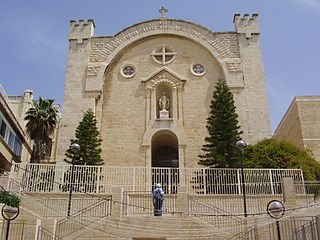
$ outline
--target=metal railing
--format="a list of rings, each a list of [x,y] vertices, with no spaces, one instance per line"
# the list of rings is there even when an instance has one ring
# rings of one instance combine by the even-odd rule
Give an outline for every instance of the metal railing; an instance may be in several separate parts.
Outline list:
[[[283,220],[279,220],[279,226],[280,234],[282,239],[303,240],[318,240],[317,230],[316,223],[316,218],[314,217],[291,217]],[[276,223],[273,223],[269,225],[269,231],[270,239],[277,239],[277,234],[278,234],[277,230]]]
[[[78,212],[74,214],[69,217],[66,217],[58,221],[56,227],[56,234],[60,237],[64,237],[69,235],[103,218],[111,215],[111,213],[112,199],[111,196],[104,198],[97,202]]]
[[[229,240],[255,240],[259,239],[257,235],[257,228],[256,226],[252,226],[246,229],[248,230],[245,231],[241,231],[237,233],[238,234],[232,236]],[[267,240],[267,238],[263,238],[266,240]],[[271,240],[271,238],[268,239]],[[274,239],[277,240],[279,239]]]
[[[291,217],[287,218],[278,220],[279,228],[277,226],[277,222],[275,221],[266,225],[256,226],[249,226],[246,231],[242,231],[229,238],[229,240],[244,240],[242,239],[251,240],[261,239],[270,240],[278,240],[278,234],[280,234],[281,239],[288,240],[319,240],[318,236],[319,236],[317,227],[316,222],[316,217]]]
[[[240,231],[243,225],[243,220],[239,217],[234,215],[215,206],[213,206],[201,200],[199,197],[189,196],[188,198],[189,214],[190,216],[194,216],[204,220],[212,225],[217,228],[232,226],[234,231],[235,230]]]
[[[131,215],[153,215],[154,213],[152,194],[152,191],[127,191],[123,193],[123,211],[124,215],[128,216]],[[176,210],[176,200],[177,196],[174,194],[165,194],[165,199],[164,199],[162,208],[163,210],[163,215],[167,215],[168,214],[174,215]]]
[[[186,186],[187,194],[197,194],[202,195],[212,194],[217,195],[221,194],[238,195],[242,195],[240,169],[187,168],[158,168],[136,167],[119,167],[97,166],[75,166],[73,178],[71,178],[71,166],[59,164],[13,164],[10,174],[9,185],[11,188],[10,181],[12,179],[21,183],[20,190],[33,192],[67,193],[72,185],[74,193],[101,193],[110,194],[113,187],[120,187],[127,191],[151,191],[156,183],[161,183],[164,190],[168,193],[177,193],[179,186]],[[244,169],[246,191],[247,195],[270,194],[282,194],[281,182],[284,177],[292,177],[296,183],[303,183],[303,175],[301,170],[297,169]]]
[[[235,195],[225,196],[227,195],[191,195],[193,196],[197,196],[197,199],[211,206],[219,208],[223,211],[239,215],[244,214],[243,196]],[[260,212],[265,212],[267,204],[272,200],[277,200],[282,201],[283,199],[282,195],[246,195],[247,209],[247,213],[252,214]]]
[[[314,202],[316,202],[320,200],[320,182],[318,181],[306,181],[302,183],[295,183],[294,188],[295,193],[299,195],[304,195],[305,198],[307,203]]]
[[[319,240],[317,232],[318,230],[316,220],[313,216],[312,218],[309,222],[305,223],[295,230],[295,236],[294,240]]]
[[[25,225],[25,220],[15,220],[10,222],[10,226],[8,234],[9,239],[12,240],[22,240],[24,239]],[[1,238],[1,239],[5,239],[8,221],[4,220],[0,220]]]
[[[63,240],[63,239],[46,229],[41,226],[39,226],[38,228],[37,239],[35,240]]]

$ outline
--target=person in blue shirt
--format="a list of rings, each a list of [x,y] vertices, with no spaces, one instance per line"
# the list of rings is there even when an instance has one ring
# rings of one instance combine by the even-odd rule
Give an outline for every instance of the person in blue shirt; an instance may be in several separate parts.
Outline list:
[[[154,212],[154,216],[162,216],[162,208],[164,197],[164,192],[162,188],[160,183],[159,183],[155,185],[157,186],[156,187],[153,192],[153,200]]]

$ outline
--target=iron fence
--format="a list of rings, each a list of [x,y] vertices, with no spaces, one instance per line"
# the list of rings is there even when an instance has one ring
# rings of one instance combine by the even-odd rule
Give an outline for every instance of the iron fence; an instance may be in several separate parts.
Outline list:
[[[170,194],[174,194],[178,192],[178,186],[187,186],[187,193],[203,195],[209,194],[220,195],[218,194],[238,195],[242,195],[241,180],[241,173],[240,169],[189,168],[159,168],[137,167],[120,167],[98,166],[74,166],[73,179],[71,176],[71,165],[51,164],[24,164],[14,163],[10,173],[9,186],[10,190],[14,188],[10,180],[16,181],[20,183],[19,191],[36,192],[67,193],[72,188],[74,193],[99,193],[110,194],[113,187],[120,187],[127,191],[151,191],[156,183],[161,183],[164,190]],[[284,177],[292,177],[296,183],[303,183],[303,175],[301,170],[297,169],[244,169],[245,183],[246,191],[247,195],[274,194],[282,194],[281,182]]]
[[[111,196],[102,198],[97,202],[68,217],[66,217],[58,221],[56,227],[56,234],[60,237],[64,237],[69,235],[99,220],[103,218],[111,215],[112,200]]]
[[[37,239],[35,240],[63,240],[63,239],[46,229],[41,226],[39,226],[38,228]]]
[[[8,239],[13,240],[22,240],[24,239],[25,227],[25,220],[13,220],[15,221],[10,221],[10,225],[8,233]],[[1,232],[1,239],[5,239],[7,233],[8,221],[4,220],[1,220],[0,222],[1,228],[0,226]]]
[[[153,215],[154,213],[152,194],[152,191],[127,191],[123,193],[123,211],[124,215],[128,216],[131,215]],[[167,194],[165,191],[165,199],[164,199],[162,208],[163,210],[163,214],[166,215],[170,214],[173,215],[176,213],[176,198],[177,198],[176,194]]]

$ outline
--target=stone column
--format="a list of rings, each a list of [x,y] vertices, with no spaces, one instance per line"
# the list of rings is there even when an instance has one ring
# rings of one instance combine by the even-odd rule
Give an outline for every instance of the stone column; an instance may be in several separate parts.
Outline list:
[[[286,209],[291,208],[297,207],[296,206],[296,195],[294,186],[294,182],[293,178],[283,178],[283,197]]]
[[[184,147],[183,145],[179,145],[178,147],[179,155],[179,182],[180,180],[179,184],[180,186],[184,186],[186,185],[185,180],[185,172],[184,167],[185,169],[184,158]]]
[[[320,215],[318,215],[316,216],[316,220],[317,234],[319,240],[320,238]]]
[[[151,147],[150,145],[146,147],[146,166],[145,164],[146,168],[146,185],[147,189],[145,190],[150,190],[149,186],[152,186],[152,171],[151,169],[152,165],[152,161],[151,156],[152,158],[152,152]]]
[[[177,100],[177,89],[172,89],[172,117],[173,119],[177,119],[178,114],[177,110],[178,112],[177,102],[178,98]]]
[[[188,206],[188,199],[187,190],[185,186],[179,186],[178,189],[176,206],[177,206],[175,211],[181,216],[186,215],[188,215],[189,211]]]
[[[178,107],[177,105],[178,109],[178,114],[177,118],[180,120],[183,120],[182,105],[183,105],[182,100],[182,88],[178,88],[177,91],[177,97]]]
[[[151,104],[150,106],[151,96],[151,89],[149,88],[145,89],[147,90],[146,103],[146,111],[145,109],[146,115],[146,124],[150,124],[149,123],[151,117],[150,114],[150,110]]]
[[[112,198],[113,204],[112,208],[111,217],[112,221],[117,221],[121,220],[122,216],[123,208],[123,189],[118,187],[113,187],[111,192],[112,194]]]
[[[156,108],[157,110],[156,105],[156,93],[155,89],[151,89],[150,92],[150,96],[151,102],[150,100],[151,108],[150,106],[151,116],[151,121],[154,121],[156,118]]]

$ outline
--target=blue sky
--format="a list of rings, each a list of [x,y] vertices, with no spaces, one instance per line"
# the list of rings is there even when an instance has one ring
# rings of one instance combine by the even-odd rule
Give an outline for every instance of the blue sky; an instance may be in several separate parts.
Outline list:
[[[261,33],[260,37],[264,64],[272,129],[276,128],[294,96],[299,95],[319,95],[320,83],[320,32],[319,28],[320,6],[320,0],[229,0],[220,1],[214,0],[82,0],[57,0],[53,1],[37,0],[1,0],[0,9],[1,30],[0,37],[0,81],[8,95],[21,95],[25,89],[32,89],[37,97],[50,98],[55,99],[57,103],[63,103],[63,93],[64,77],[68,48],[68,42],[67,38],[70,19],[94,19],[96,26],[95,35],[112,35],[126,27],[145,20],[159,17],[158,9],[163,5],[169,10],[167,17],[188,20],[200,24],[214,31],[233,31],[233,13],[258,13],[259,17]]]

